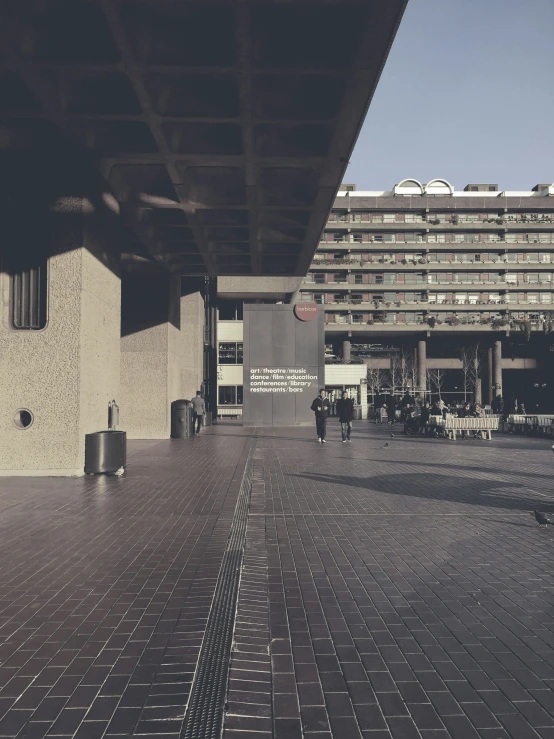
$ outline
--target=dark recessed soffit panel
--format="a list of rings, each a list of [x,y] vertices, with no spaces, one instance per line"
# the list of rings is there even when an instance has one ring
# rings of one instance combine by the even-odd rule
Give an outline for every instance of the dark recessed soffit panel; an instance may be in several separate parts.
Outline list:
[[[53,0],[8,0],[0,6],[2,54],[0,58],[0,153],[50,150],[72,158],[79,151],[120,203],[122,223],[130,241],[123,249],[128,269],[166,269],[175,274],[243,275],[303,275],[308,268],[392,43],[407,0]]]

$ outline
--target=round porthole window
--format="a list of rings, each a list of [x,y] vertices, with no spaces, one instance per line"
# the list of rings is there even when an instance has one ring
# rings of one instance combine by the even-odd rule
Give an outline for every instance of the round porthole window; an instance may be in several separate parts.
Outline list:
[[[18,429],[23,430],[29,428],[32,424],[34,419],[33,415],[31,411],[27,409],[20,409],[16,411],[13,420],[15,425]]]

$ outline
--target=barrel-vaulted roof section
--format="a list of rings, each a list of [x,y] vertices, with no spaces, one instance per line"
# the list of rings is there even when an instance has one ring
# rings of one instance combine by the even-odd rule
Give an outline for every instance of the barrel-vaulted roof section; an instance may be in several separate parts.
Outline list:
[[[300,275],[306,273],[383,67],[407,0],[47,0],[6,0],[0,6],[2,53],[0,60],[0,147],[10,150],[48,148],[51,142],[67,141],[71,151],[82,150],[121,205],[121,215],[133,236],[124,253],[128,264],[161,266],[176,274],[269,275]]]

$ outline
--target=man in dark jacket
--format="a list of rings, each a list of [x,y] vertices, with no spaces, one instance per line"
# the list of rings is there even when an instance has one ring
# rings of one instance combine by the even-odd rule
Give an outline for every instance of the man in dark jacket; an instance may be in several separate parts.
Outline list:
[[[492,409],[495,414],[502,414],[504,411],[504,401],[501,394],[498,394],[493,400],[491,405]]]
[[[315,412],[316,427],[318,436],[318,442],[322,443],[326,443],[326,421],[329,413],[330,405],[325,389],[321,388],[318,397],[313,402],[310,409]]]
[[[343,443],[351,441],[352,422],[354,414],[354,402],[348,395],[346,391],[342,391],[342,397],[337,401],[336,408],[341,425],[342,439]]]

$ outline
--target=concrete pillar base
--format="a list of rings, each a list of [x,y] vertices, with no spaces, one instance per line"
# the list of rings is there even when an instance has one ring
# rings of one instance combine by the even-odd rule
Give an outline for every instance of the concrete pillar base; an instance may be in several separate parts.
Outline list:
[[[0,369],[3,390],[0,396],[0,475],[84,475],[84,434],[107,429],[108,422],[108,402],[114,398],[119,403],[120,345],[120,280],[115,262],[111,260],[102,227],[90,214],[85,217],[83,201],[74,198],[58,203],[62,211],[41,225],[53,245],[48,261],[47,312],[48,322],[43,330],[16,330],[11,326],[9,313],[11,276],[5,273],[1,274]],[[32,415],[32,423],[26,428],[18,428],[13,419],[18,409],[27,409]]]

